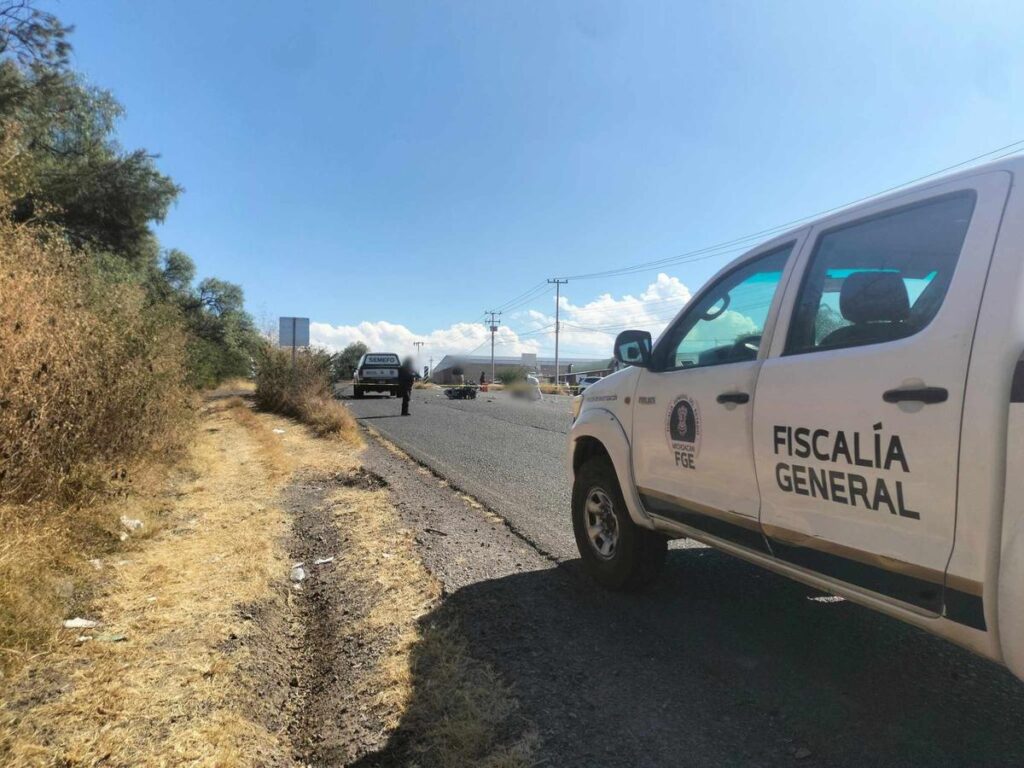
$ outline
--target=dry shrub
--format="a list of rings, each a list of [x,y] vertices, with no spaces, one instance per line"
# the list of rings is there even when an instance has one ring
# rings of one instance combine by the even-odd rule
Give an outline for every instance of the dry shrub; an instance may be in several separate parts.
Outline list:
[[[73,610],[92,574],[84,561],[113,542],[123,491],[147,485],[147,467],[162,462],[182,447],[191,423],[191,408],[184,382],[184,336],[175,311],[150,304],[141,286],[129,281],[113,282],[102,278],[90,257],[71,250],[57,232],[9,223],[6,202],[0,192],[0,561],[0,671],[8,672],[24,658],[49,646],[64,612]]]
[[[278,413],[295,418],[307,424],[320,436],[336,436],[352,444],[357,444],[361,441],[356,421],[346,407],[334,399],[329,379],[329,356],[316,352],[302,352],[295,357],[293,364],[291,352],[267,346],[261,353],[257,362],[255,399],[258,407],[262,410]]]
[[[0,379],[0,502],[17,503],[44,501],[71,503],[84,501],[113,475],[123,476],[130,465],[140,457],[159,458],[180,444],[189,411],[183,368],[185,338],[173,309],[149,305],[142,287],[129,282],[113,283],[101,279],[88,259],[72,251],[55,235],[0,220]]]

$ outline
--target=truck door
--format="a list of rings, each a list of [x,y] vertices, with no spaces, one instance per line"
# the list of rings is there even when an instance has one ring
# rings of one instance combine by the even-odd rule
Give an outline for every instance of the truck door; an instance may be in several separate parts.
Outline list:
[[[758,522],[758,492],[752,456],[752,398],[760,360],[762,340],[768,338],[784,276],[798,240],[792,239],[759,252],[711,282],[664,333],[653,351],[653,368],[641,372],[635,392],[632,443],[635,482],[647,511],[680,522],[742,545],[764,550],[765,546]]]
[[[967,368],[980,299],[1010,179],[1003,171],[939,185],[890,202],[830,219],[813,229],[785,297],[771,352],[760,371],[754,405],[754,454],[761,496],[760,520],[776,557],[936,615],[942,612],[944,574],[954,541],[960,433]],[[946,615],[964,623],[983,624],[980,596],[953,590],[946,595]]]

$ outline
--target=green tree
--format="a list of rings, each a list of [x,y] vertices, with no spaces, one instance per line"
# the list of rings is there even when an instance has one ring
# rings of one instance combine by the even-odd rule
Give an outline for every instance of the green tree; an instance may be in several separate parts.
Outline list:
[[[152,272],[159,249],[155,247],[149,223],[161,220],[182,189],[155,167],[155,156],[142,149],[126,151],[116,141],[115,127],[124,110],[110,92],[87,84],[68,68],[70,26],[63,25],[54,15],[37,9],[30,0],[0,0],[0,140],[3,150],[4,187],[13,199],[14,221],[58,224],[73,245],[114,253],[125,259],[146,262],[141,266]]]
[[[162,275],[168,289],[175,295],[182,297],[189,294],[196,272],[194,262],[188,255],[177,249],[172,249],[163,256]]]
[[[518,368],[504,369],[496,373],[497,379],[504,385],[509,386],[517,382],[526,380],[526,372],[525,368],[517,367]]]
[[[143,149],[125,151],[116,140],[116,125],[124,110],[110,92],[90,85],[68,68],[70,27],[61,24],[54,15],[35,9],[31,0],[0,0],[0,186],[5,214],[16,223],[35,226],[48,237],[55,233],[95,266],[99,279],[89,290],[98,294],[132,282],[143,287],[150,301],[145,310],[169,323],[177,316],[189,333],[187,356],[190,378],[197,386],[213,385],[224,378],[250,374],[258,337],[252,318],[245,312],[243,291],[238,285],[209,277],[193,286],[197,271],[190,257],[178,250],[162,251],[151,225],[162,220],[182,189],[156,167],[156,156]]]
[[[366,344],[357,341],[349,344],[343,351],[332,356],[331,365],[331,377],[334,382],[351,379],[354,374],[360,358],[370,350]]]
[[[44,222],[60,226],[75,246],[113,252],[131,261],[142,261],[156,254],[147,248],[152,238],[150,222],[161,221],[182,189],[161,172],[155,166],[156,157],[142,149],[124,152],[114,138],[115,123],[124,111],[109,92],[85,85],[76,75],[65,73],[41,78],[32,73],[11,73],[10,66],[0,80],[21,93],[16,99],[0,103],[0,116],[9,139],[16,145],[22,172],[14,203],[14,219],[20,222]]]
[[[55,15],[36,9],[28,0],[8,0],[0,4],[0,56],[15,61],[24,67],[58,70],[66,67],[71,48],[66,39],[73,27],[63,25]]]

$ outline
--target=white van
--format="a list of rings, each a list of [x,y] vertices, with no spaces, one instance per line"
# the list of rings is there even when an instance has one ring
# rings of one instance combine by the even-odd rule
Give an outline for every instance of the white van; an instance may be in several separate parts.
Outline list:
[[[1024,674],[1024,194],[1013,182],[1024,177],[1024,159],[1013,158],[960,173],[844,210],[768,241],[728,265],[695,295],[654,343],[645,331],[626,331],[616,340],[615,357],[628,367],[591,386],[577,401],[567,460],[574,480],[571,518],[585,566],[600,583],[613,588],[639,587],[657,575],[670,538],[691,537],[754,563],[932,631]]]

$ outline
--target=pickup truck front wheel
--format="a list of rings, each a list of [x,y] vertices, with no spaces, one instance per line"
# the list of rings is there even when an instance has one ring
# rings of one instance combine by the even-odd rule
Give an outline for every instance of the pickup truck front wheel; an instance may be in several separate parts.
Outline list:
[[[572,515],[574,532],[578,548],[587,571],[594,579],[607,588],[626,590],[638,589],[655,580],[664,562],[667,549],[667,539],[662,535],[635,525],[629,515],[612,463],[607,456],[595,456],[586,460],[576,474],[572,498]]]

